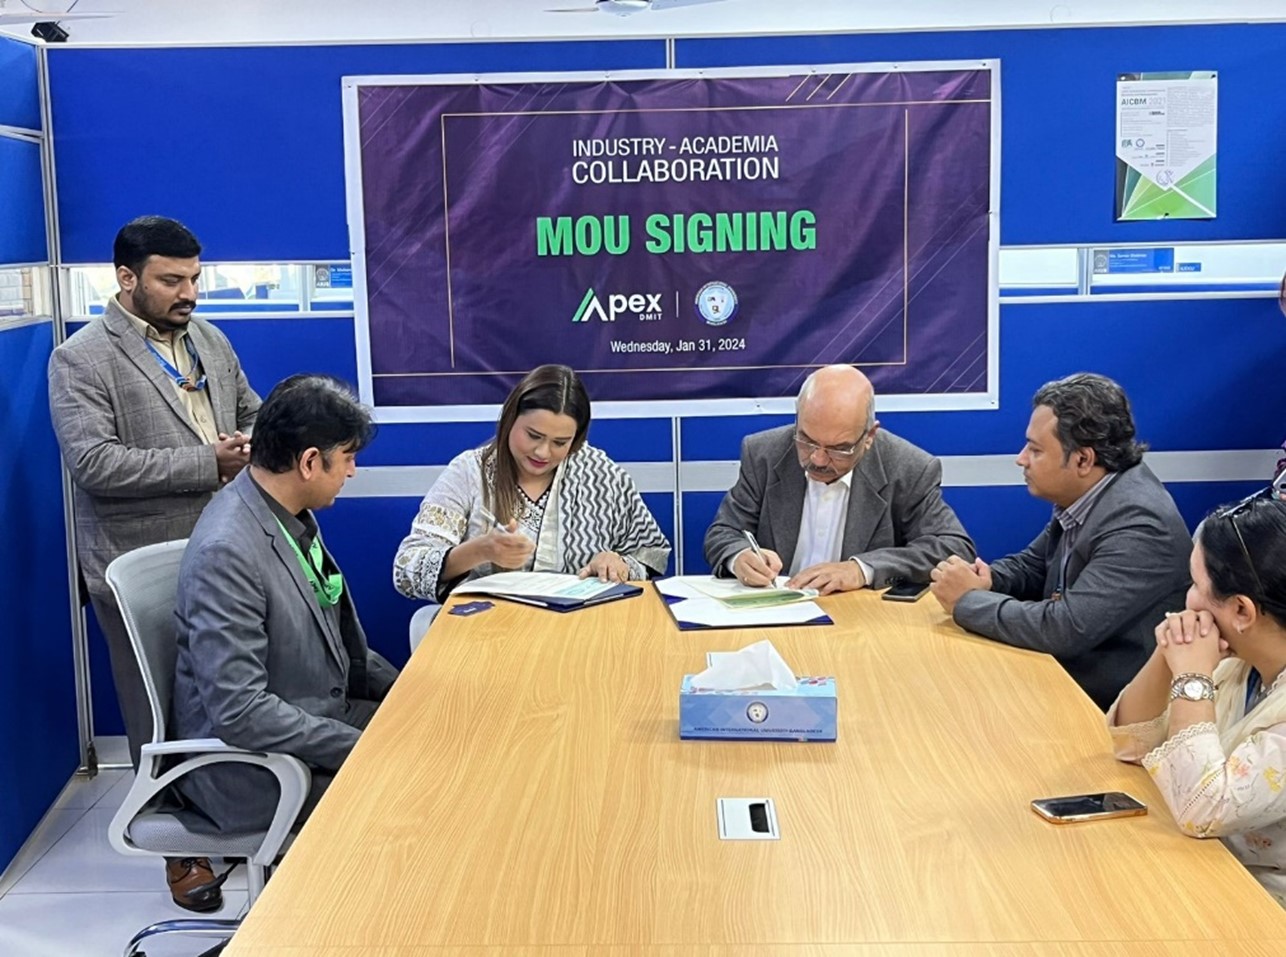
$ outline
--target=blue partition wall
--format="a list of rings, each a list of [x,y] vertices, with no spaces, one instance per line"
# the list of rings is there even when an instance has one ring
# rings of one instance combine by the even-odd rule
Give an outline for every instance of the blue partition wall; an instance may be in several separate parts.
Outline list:
[[[1286,26],[1231,25],[677,40],[673,52],[677,67],[876,61],[999,59],[1001,66],[1003,129],[1001,239],[1010,244],[1164,242],[1282,238],[1286,183],[1274,170],[1286,124],[1286,100],[1262,95],[1286,81]],[[49,50],[62,246],[67,263],[103,262],[118,225],[146,211],[183,218],[202,237],[209,260],[289,262],[348,257],[339,82],[344,75],[659,68],[667,63],[663,40],[250,48]],[[1032,391],[1049,379],[1083,368],[1120,378],[1134,398],[1142,435],[1160,452],[1272,448],[1286,429],[1286,398],[1271,365],[1286,345],[1286,328],[1271,299],[1144,302],[1014,303],[1001,309],[999,410],[881,415],[884,425],[941,455],[1013,455],[1023,439]],[[1114,80],[1119,71],[1220,70],[1220,217],[1214,221],[1117,224],[1112,220]],[[344,497],[322,521],[347,573],[374,644],[397,662],[406,658],[405,627],[413,606],[392,592],[390,559],[416,508],[416,497],[375,492]],[[351,317],[222,320],[260,392],[289,372],[320,368],[353,378],[356,369]],[[677,449],[671,419],[595,421],[590,438],[623,463],[734,462],[743,434],[785,421],[775,417],[680,417]],[[1049,515],[1019,484],[947,488],[946,494],[988,557],[1024,545]],[[485,423],[387,426],[361,460],[365,470],[440,465],[489,434]],[[148,89],[155,111],[179,115],[200,103],[200,134],[151,151],[118,134],[113,109],[139,89]],[[721,495],[715,488],[671,489],[646,496],[667,533],[682,531],[684,571],[702,570],[701,537]],[[1171,487],[1191,524],[1213,503],[1244,493],[1245,483],[1189,482]],[[132,189],[120,190],[121,170],[128,170]]]
[[[45,321],[0,329],[0,429],[10,449],[0,473],[0,526],[5,540],[0,552],[0,577],[7,598],[4,625],[0,630],[0,798],[0,872],[4,869],[76,768],[79,756],[67,577],[60,462],[49,419],[45,372],[53,341],[52,323]],[[17,263],[43,263],[47,258],[40,144],[0,135],[0,268]],[[27,44],[0,39],[0,125],[36,132],[40,127],[35,49]]]
[[[50,425],[44,374],[52,345],[52,326],[48,322],[0,331],[0,429],[12,450],[0,475],[0,523],[6,545],[0,551],[0,577],[7,595],[4,626],[0,633],[0,768],[0,872],[4,869],[78,765],[79,757],[59,456]]]

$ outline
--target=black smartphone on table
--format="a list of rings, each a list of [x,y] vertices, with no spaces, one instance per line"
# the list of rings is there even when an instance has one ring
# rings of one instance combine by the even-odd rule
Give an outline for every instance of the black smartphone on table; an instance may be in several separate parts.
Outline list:
[[[883,600],[913,602],[919,599],[929,588],[928,583],[906,582],[897,582],[887,589],[881,596]]]
[[[1123,792],[1106,792],[1101,793],[1066,796],[1034,800],[1030,803],[1033,811],[1052,823],[1069,823],[1123,817],[1146,815],[1147,809],[1143,803]]]

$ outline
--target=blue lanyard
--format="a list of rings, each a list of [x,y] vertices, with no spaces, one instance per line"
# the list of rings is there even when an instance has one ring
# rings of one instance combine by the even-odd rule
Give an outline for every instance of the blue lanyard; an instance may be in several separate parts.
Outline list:
[[[191,361],[190,372],[186,375],[181,374],[174,365],[164,358],[151,341],[145,337],[145,342],[164,370],[181,389],[190,392],[203,390],[206,386],[206,376],[202,373],[198,379],[193,379],[199,367],[199,358],[193,345],[190,334],[182,338]]]
[[[1261,676],[1257,670],[1252,668],[1247,679],[1246,692],[1245,713],[1248,714],[1252,709],[1252,704],[1259,695],[1262,682]]]

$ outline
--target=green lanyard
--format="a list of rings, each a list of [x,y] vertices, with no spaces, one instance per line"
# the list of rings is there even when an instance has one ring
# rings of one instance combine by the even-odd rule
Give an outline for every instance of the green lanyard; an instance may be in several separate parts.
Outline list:
[[[323,564],[322,552],[318,536],[314,537],[309,548],[309,556],[305,557],[295,539],[278,519],[277,522],[295,554],[302,570],[310,584],[319,603],[322,608],[330,608],[337,604],[343,592],[343,577],[339,572],[325,576],[324,583],[320,577]]]

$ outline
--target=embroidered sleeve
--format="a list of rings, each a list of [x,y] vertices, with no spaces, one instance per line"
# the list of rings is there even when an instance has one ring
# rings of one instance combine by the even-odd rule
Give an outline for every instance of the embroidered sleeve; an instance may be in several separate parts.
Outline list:
[[[1128,725],[1117,725],[1117,702],[1114,702],[1106,717],[1108,729],[1112,742],[1115,756],[1119,760],[1131,763],[1140,763],[1145,756],[1165,740],[1168,728],[1168,709],[1149,721],[1133,723]]]
[[[1185,728],[1142,758],[1143,766],[1148,770],[1182,831],[1197,838],[1214,837],[1260,829],[1286,821],[1286,725],[1276,725],[1255,733],[1237,745],[1230,755],[1224,753],[1215,724],[1202,722]]]
[[[476,457],[473,453],[467,453],[456,458],[446,469],[424,498],[409,533],[398,548],[393,565],[393,581],[397,590],[407,597],[438,601],[442,600],[445,582],[441,581],[442,566],[450,549],[465,539],[475,496],[480,484],[475,478],[478,468]]]

